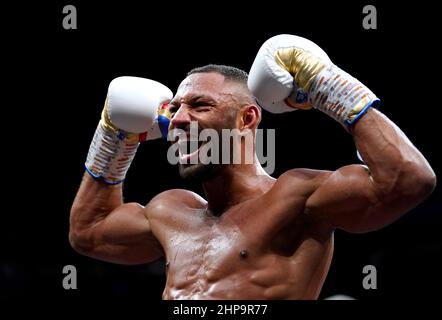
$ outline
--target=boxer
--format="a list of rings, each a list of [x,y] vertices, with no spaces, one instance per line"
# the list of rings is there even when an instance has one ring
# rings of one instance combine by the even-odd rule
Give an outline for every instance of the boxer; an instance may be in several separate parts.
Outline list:
[[[259,51],[249,73],[230,66],[210,65],[193,69],[180,84],[175,95],[165,86],[152,80],[130,77],[121,77],[111,81],[103,111],[86,160],[86,171],[71,209],[70,222],[70,244],[80,253],[97,259],[120,264],[145,264],[164,256],[167,278],[163,299],[318,299],[333,256],[333,234],[336,229],[359,233],[377,230],[391,224],[426,198],[435,187],[436,177],[428,162],[397,126],[377,109],[379,101],[375,94],[359,81],[333,64],[325,52],[310,40],[290,35],[278,35],[266,41]],[[168,129],[188,132],[192,121],[196,121],[201,129],[237,129],[245,135],[253,135],[261,119],[261,108],[274,113],[316,108],[340,123],[351,136],[364,163],[344,166],[334,171],[299,168],[291,169],[276,178],[267,175],[257,160],[252,163],[227,164],[179,163],[180,176],[201,182],[205,197],[188,190],[178,189],[167,190],[157,195],[146,204],[124,203],[122,195],[122,183],[140,142],[167,136]],[[293,137],[290,154],[303,154],[296,146],[296,139],[308,139],[308,133],[304,136]],[[157,183],[154,169],[145,168],[153,173],[147,184]],[[241,148],[241,141],[234,142],[233,148]],[[311,130],[320,130],[311,122]]]

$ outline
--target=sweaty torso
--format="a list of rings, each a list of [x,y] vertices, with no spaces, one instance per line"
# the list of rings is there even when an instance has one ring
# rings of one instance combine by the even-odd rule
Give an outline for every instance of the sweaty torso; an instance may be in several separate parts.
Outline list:
[[[167,282],[163,295],[163,299],[317,299],[328,270],[333,250],[333,234],[330,228],[323,225],[305,212],[305,202],[313,187],[308,176],[301,175],[296,190],[276,180],[267,192],[232,207],[217,217],[207,211],[207,205],[204,200],[194,193],[184,190],[170,190],[161,195],[147,207],[152,231],[162,246],[166,261]]]

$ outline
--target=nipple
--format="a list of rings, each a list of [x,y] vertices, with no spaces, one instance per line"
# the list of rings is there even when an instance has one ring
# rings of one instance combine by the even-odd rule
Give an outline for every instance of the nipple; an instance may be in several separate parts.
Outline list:
[[[241,258],[245,258],[249,255],[248,254],[247,250],[241,250],[240,252],[240,256]]]

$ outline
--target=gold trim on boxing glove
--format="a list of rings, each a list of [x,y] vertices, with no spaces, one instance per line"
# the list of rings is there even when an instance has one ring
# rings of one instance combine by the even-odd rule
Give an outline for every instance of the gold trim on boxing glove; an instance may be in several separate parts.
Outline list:
[[[106,98],[103,110],[101,115],[102,119],[101,123],[104,129],[109,131],[118,136],[120,140],[124,140],[129,143],[132,143],[139,142],[141,137],[143,136],[143,134],[139,134],[127,132],[115,126],[111,121],[109,117],[108,111],[108,107],[107,98]]]
[[[296,92],[292,92],[292,94],[283,101],[286,103],[287,107],[288,106],[295,109],[305,110],[309,110],[313,108],[313,106],[309,101],[302,103],[300,103],[296,102]]]
[[[298,87],[303,89],[305,93],[308,93],[312,83],[316,76],[325,68],[325,64],[319,58],[308,52],[300,48],[294,47],[288,48],[281,48],[276,51],[275,55],[275,59],[277,63],[294,77],[295,82]]]
[[[161,115],[169,119],[170,121],[171,117],[171,113],[169,109],[169,104],[167,101],[166,103],[162,103],[158,106],[157,110],[157,114],[158,116]]]
[[[347,116],[348,121],[352,121],[363,109],[371,100],[368,93],[366,93],[354,108],[350,110],[350,111]]]
[[[108,110],[108,99],[106,98],[103,110],[102,111],[101,117],[102,119],[102,124],[105,129],[110,131],[116,134],[118,134],[120,130],[112,123],[109,117]]]

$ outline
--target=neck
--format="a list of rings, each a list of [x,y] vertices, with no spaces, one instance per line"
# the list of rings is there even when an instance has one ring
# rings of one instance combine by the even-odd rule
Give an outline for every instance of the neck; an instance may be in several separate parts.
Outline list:
[[[264,170],[261,166],[257,160],[255,164],[230,165],[223,167],[219,174],[209,180],[203,181],[203,188],[208,201],[208,210],[218,216],[233,206],[237,204],[253,198],[265,193],[270,187],[273,180]]]

